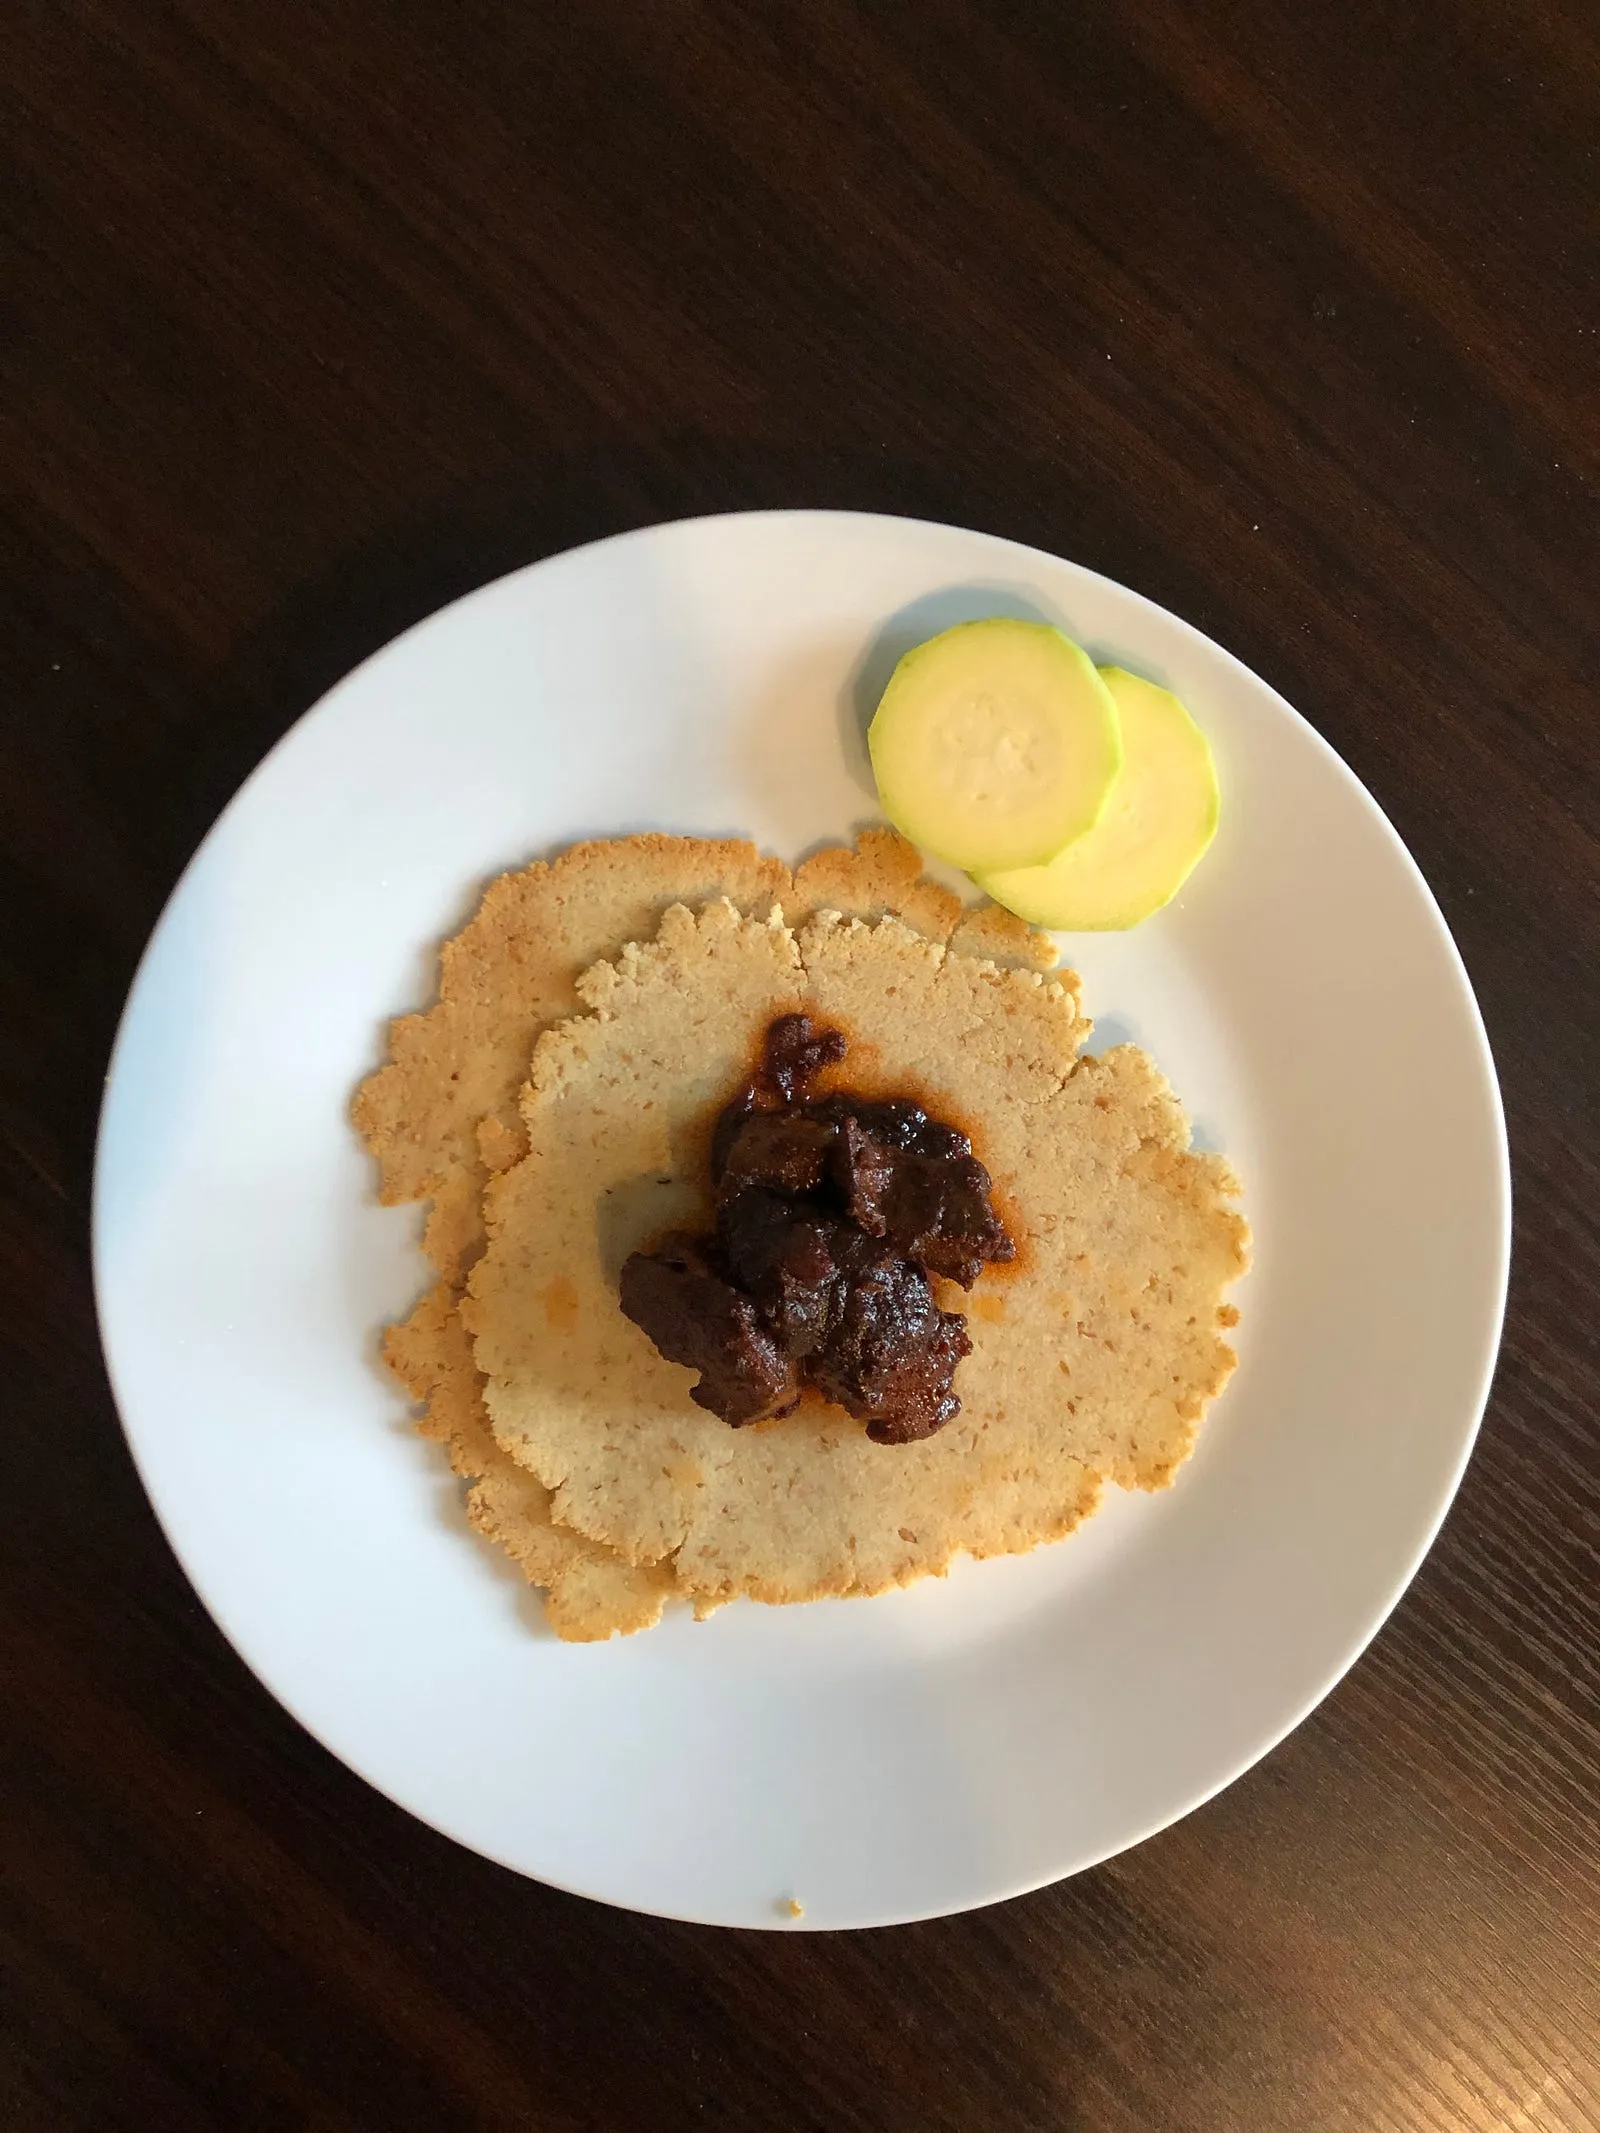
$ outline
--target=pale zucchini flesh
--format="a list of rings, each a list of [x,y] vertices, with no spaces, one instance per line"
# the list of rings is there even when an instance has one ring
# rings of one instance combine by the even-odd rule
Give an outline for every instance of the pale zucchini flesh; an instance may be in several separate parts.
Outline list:
[[[1124,763],[1100,821],[1046,864],[977,873],[979,884],[994,900],[1035,925],[1065,931],[1116,930],[1133,926],[1171,901],[1209,845],[1219,818],[1219,793],[1213,760],[1206,739],[1176,695],[1119,668],[1100,670],[1120,716]]]
[[[1034,867],[1095,827],[1118,776],[1122,755],[1119,721],[1109,692],[1086,652],[1046,624],[997,617],[955,626],[907,653],[893,673],[869,729],[869,747],[880,798],[890,821],[913,841],[970,872]]]

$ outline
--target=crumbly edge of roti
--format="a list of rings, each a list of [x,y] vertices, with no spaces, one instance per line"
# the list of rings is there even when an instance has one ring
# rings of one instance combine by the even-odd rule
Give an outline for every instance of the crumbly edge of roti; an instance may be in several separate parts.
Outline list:
[[[424,1295],[408,1319],[387,1329],[382,1352],[391,1371],[424,1410],[418,1430],[445,1446],[454,1473],[466,1484],[465,1515],[475,1531],[504,1550],[532,1584],[544,1588],[547,1617],[558,1635],[569,1641],[596,1641],[654,1626],[674,1586],[664,1569],[628,1566],[615,1554],[554,1523],[550,1515],[550,1494],[529,1470],[508,1457],[493,1439],[482,1399],[482,1381],[450,1287],[439,1282]]]
[[[645,835],[585,844],[491,883],[474,918],[442,951],[440,997],[434,1007],[390,1025],[391,1059],[360,1085],[351,1112],[380,1166],[380,1196],[386,1204],[432,1198],[424,1246],[442,1276],[405,1322],[390,1329],[383,1350],[396,1376],[422,1408],[419,1430],[445,1444],[454,1471],[470,1483],[466,1514],[478,1532],[510,1554],[533,1583],[547,1587],[550,1619],[561,1635],[590,1639],[649,1625],[660,1613],[664,1573],[640,1571],[550,1517],[550,1494],[496,1444],[481,1402],[479,1377],[455,1312],[457,1287],[482,1249],[481,1201],[486,1177],[518,1160],[525,1146],[515,1101],[540,1031],[577,1007],[576,980],[585,966],[653,926],[672,902],[722,894],[758,910],[779,899],[798,918],[826,903],[870,917],[896,911],[935,938],[952,935],[1041,967],[1055,955],[1048,938],[989,903],[965,912],[958,899],[923,875],[918,851],[892,830],[869,827],[851,848],[830,846],[802,864],[796,875],[746,842]]]
[[[1233,1367],[1221,1290],[1246,1266],[1248,1230],[1229,1204],[1238,1186],[1222,1159],[1190,1151],[1183,1113],[1153,1063],[1131,1046],[1090,1060],[1075,985],[953,953],[891,918],[872,925],[821,912],[802,928],[744,917],[728,901],[667,912],[656,937],[592,967],[576,988],[587,1009],[540,1038],[522,1108],[528,1154],[491,1184],[484,1202],[490,1240],[462,1302],[497,1440],[551,1490],[553,1516],[638,1564],[670,1562],[681,1591],[782,1601],[879,1590],[944,1570],[955,1555],[1016,1552],[1062,1536],[1094,1507],[1102,1479],[1145,1488],[1165,1485],[1190,1449],[1199,1417]],[[917,1091],[939,1112],[972,1127],[1021,1250],[1017,1269],[985,1274],[967,1312],[974,1349],[957,1376],[963,1414],[924,1444],[881,1448],[839,1411],[810,1403],[784,1422],[735,1432],[688,1400],[692,1374],[664,1361],[616,1305],[616,1274],[627,1248],[691,1211],[704,1167],[699,1125],[732,1086],[766,1022],[800,1005],[859,1036],[842,1073],[850,1085]],[[530,1325],[528,1301],[563,1284],[560,1324]]]

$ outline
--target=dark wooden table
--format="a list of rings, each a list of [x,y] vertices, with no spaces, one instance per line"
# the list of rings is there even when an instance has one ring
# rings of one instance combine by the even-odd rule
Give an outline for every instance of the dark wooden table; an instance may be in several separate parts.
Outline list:
[[[1125,0],[822,0],[744,7],[707,0],[15,0],[0,19],[0,95],[15,166],[3,196],[5,638],[0,699],[0,1325],[0,2126],[28,2133],[332,2128],[1081,2128],[1231,2133],[1600,2128],[1596,1725],[1600,1199],[1597,801],[1600,20],[1581,0]],[[551,1893],[468,1855],[380,1800],[296,1729],[224,1646],[169,1557],[124,1450],[96,1347],[85,1237],[93,1129],[113,1022],[144,939],[189,852],[246,770],[322,688],[402,626],[500,570],[602,533],[684,513],[794,503],[952,518],[1063,552],[1154,595],[1233,648],[1305,710],[1379,797],[1435,885],[1481,997],[1504,1083],[1517,1171],[1517,1260],[1504,1356],[1480,1446],[1439,1546],[1377,1645],[1311,1721],[1243,1781],[1167,1835],[1081,1879],[985,1914],[873,1935],[772,1938],[645,1921]]]

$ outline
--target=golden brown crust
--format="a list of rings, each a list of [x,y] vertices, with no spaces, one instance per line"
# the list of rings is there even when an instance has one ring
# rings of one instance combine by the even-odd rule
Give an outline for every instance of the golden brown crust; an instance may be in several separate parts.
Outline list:
[[[986,898],[971,907],[923,872],[920,851],[891,827],[875,826],[859,832],[854,849],[833,846],[816,853],[796,870],[792,893],[783,899],[784,920],[795,928],[825,909],[867,921],[892,916],[931,940],[1004,966],[1044,971],[1055,967],[1059,954],[1050,936]]]
[[[796,869],[791,893],[782,900],[785,920],[796,928],[820,910],[829,909],[870,920],[892,915],[933,941],[946,942],[962,917],[961,899],[924,874],[919,850],[889,827],[871,827],[859,833],[854,848],[835,846],[820,850]]]
[[[993,961],[1001,966],[1047,972],[1057,967],[1060,953],[1050,936],[996,903],[987,899],[965,910],[948,941],[952,951]]]

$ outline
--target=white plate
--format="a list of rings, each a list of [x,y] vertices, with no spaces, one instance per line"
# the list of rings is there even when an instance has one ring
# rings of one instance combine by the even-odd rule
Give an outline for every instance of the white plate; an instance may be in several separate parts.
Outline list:
[[[740,1925],[840,1927],[935,1916],[1023,1891],[1111,1856],[1195,1807],[1282,1738],[1361,1651],[1419,1564],[1457,1484],[1485,1398],[1501,1321],[1508,1254],[1508,1171],[1499,1096],[1474,999],[1436,905],[1396,835],[1352,775],[1282,698],[1198,632],[1129,591],[1045,553],[939,525],[836,513],[772,513],[670,524],[548,560],[454,604],[371,659],[296,726],[231,803],[183,878],[146,953],[119,1035],[101,1128],[94,1214],[103,1339],[133,1452],[167,1534],[207,1606],[251,1668],[331,1750],[402,1806],[487,1856],[566,1888],[649,1912]],[[789,859],[875,815],[859,715],[899,650],[954,619],[999,611],[1048,616],[1106,659],[1179,689],[1214,743],[1225,797],[1222,833],[1179,904],[1132,934],[1071,941],[1103,1042],[1136,1037],[1171,1075],[1206,1145],[1227,1148],[1244,1177],[1258,1266],[1239,1291],[1241,1367],[1172,1491],[1113,1500],[1081,1534],[1029,1558],[972,1565],[892,1597],[774,1610],[745,1605],[600,1647],[558,1644],[516,1578],[466,1532],[453,1486],[374,1360],[377,1332],[423,1284],[416,1210],[381,1210],[344,1110],[391,1014],[429,997],[433,944],[461,924],[486,877],[577,837],[641,828],[747,833]]]

